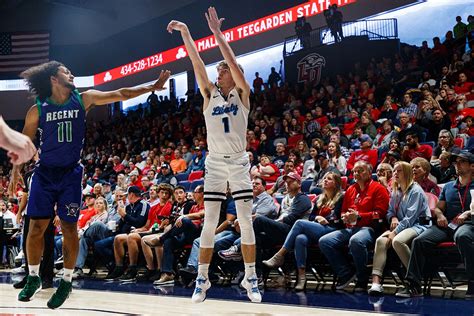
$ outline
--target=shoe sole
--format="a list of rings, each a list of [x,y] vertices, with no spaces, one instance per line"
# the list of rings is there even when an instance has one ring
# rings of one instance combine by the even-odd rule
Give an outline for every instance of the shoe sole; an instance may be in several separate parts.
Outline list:
[[[48,300],[47,306],[48,308],[53,309],[53,310],[58,308],[62,306],[64,303],[69,297],[71,293],[70,291],[66,298],[59,306],[55,307],[51,306],[49,301]]]
[[[160,282],[153,282],[153,285],[159,286],[168,285],[174,284],[175,282],[173,279],[172,281]]]
[[[224,260],[227,261],[242,261],[243,257],[241,256],[222,256],[222,255],[218,253],[219,257]]]
[[[42,290],[42,286],[40,286],[30,298],[26,298],[22,299],[18,298],[18,300],[24,302],[28,302],[33,300],[36,294]]]
[[[250,300],[252,302],[256,303],[260,303],[262,299],[260,295],[260,298],[256,298],[256,299],[251,297],[251,288],[249,289],[246,288],[244,284],[244,282],[243,280],[240,284],[241,287],[246,290],[247,296]],[[245,282],[246,284],[250,284],[251,283]],[[261,296],[261,293],[260,294]]]

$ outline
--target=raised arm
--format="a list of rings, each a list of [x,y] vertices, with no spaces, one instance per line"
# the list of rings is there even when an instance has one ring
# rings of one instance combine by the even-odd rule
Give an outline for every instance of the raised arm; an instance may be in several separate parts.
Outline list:
[[[152,91],[160,90],[164,90],[163,86],[169,78],[171,73],[168,70],[164,71],[162,70],[158,79],[153,85],[122,88],[117,90],[111,91],[104,91],[106,92],[91,89],[86,91],[81,94],[84,104],[86,111],[89,111],[93,106],[98,105],[102,105],[109,104],[114,102],[127,100]]]
[[[0,116],[0,147],[5,149],[8,153],[11,163],[15,165],[22,164],[30,160],[35,153],[36,149],[32,142],[34,135],[29,137],[12,129],[7,125],[2,116]]]
[[[213,33],[215,37],[218,44],[220,50],[225,60],[229,66],[232,76],[235,82],[237,87],[242,91],[244,98],[250,94],[250,85],[245,79],[244,75],[242,71],[238,65],[235,55],[230,46],[226,40],[221,30],[221,25],[225,18],[219,18],[216,10],[214,7],[210,7],[205,15],[210,29]]]
[[[210,81],[206,72],[205,65],[200,56],[197,49],[188,27],[185,23],[176,20],[172,20],[167,27],[167,31],[171,33],[175,30],[180,32],[185,46],[188,54],[191,60],[195,74],[202,96],[207,100],[210,98],[210,94],[214,84]]]

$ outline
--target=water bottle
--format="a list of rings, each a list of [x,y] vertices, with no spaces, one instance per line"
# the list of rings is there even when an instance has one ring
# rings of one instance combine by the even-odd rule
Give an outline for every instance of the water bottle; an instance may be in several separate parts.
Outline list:
[[[152,227],[152,232],[155,233],[158,231],[159,227],[158,223],[154,223]]]

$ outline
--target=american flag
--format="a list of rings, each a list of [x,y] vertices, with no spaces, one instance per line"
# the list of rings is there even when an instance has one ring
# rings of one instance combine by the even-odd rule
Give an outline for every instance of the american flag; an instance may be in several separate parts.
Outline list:
[[[33,32],[27,33],[24,32],[20,33],[0,33],[0,73],[15,73],[17,74],[26,69],[33,66],[49,61],[50,34],[45,32]]]

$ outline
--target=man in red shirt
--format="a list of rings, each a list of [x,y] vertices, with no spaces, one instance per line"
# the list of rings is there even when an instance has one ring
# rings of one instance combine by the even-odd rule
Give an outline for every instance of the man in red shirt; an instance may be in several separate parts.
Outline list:
[[[85,205],[86,203],[87,208],[81,210],[80,213],[78,221],[78,229],[79,229],[83,228],[88,221],[96,214],[96,210],[94,209],[95,199],[96,197],[94,193],[90,193],[84,196],[85,200]]]
[[[402,160],[409,162],[413,159],[417,157],[421,157],[426,159],[426,160],[430,161],[432,154],[433,149],[430,145],[424,144],[423,145],[419,143],[419,137],[417,133],[413,131],[409,131],[406,136],[406,144],[402,152]]]
[[[378,157],[377,149],[372,149],[373,140],[366,134],[364,134],[359,137],[360,143],[360,150],[356,150],[351,154],[347,163],[347,170],[351,170],[355,166],[356,162],[360,161],[364,161],[368,163],[372,166],[372,169],[375,169],[377,163]]]
[[[358,161],[352,169],[356,183],[350,186],[347,190],[345,194],[341,211],[341,218],[347,228],[324,235],[319,241],[319,245],[321,252],[325,255],[338,279],[336,289],[343,290],[357,275],[357,280],[354,291],[359,292],[367,291],[369,272],[367,269],[368,255],[368,249],[373,247],[376,237],[375,227],[374,219],[385,219],[389,204],[389,195],[387,189],[379,183],[371,179],[372,169],[371,165],[363,161]],[[345,246],[349,246],[349,251],[354,260],[355,268],[355,272],[348,261]]]
[[[467,81],[467,76],[464,72],[460,72],[462,73],[459,73],[459,79],[455,86],[454,87],[456,94],[463,94],[465,95],[467,100],[470,101],[470,100],[474,100],[474,83],[470,82]]]

